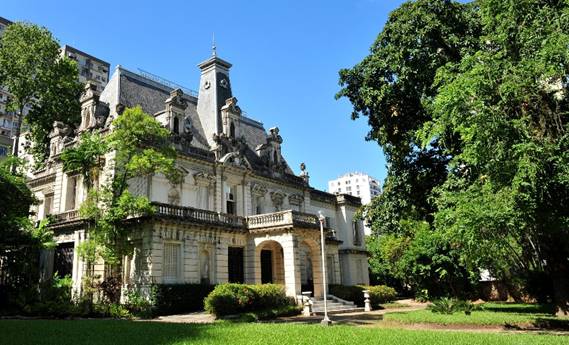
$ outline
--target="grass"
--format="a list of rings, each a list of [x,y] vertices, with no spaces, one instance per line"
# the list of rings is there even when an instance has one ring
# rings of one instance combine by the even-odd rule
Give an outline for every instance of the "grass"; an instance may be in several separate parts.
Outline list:
[[[397,302],[394,302],[390,303],[385,303],[380,305],[380,309],[392,309],[403,308],[407,308],[411,307],[411,305]]]
[[[449,315],[431,312],[430,310],[423,310],[404,312],[390,313],[385,315],[384,319],[408,324],[415,323],[431,323],[445,325],[454,325],[458,324],[471,325],[524,325],[533,324],[545,321],[553,321],[559,324],[559,321],[569,323],[569,318],[557,318],[551,315],[551,310],[548,306],[538,305],[517,304],[495,303],[487,303],[483,305],[482,310],[474,310],[471,315],[465,315],[464,312],[459,312]]]
[[[22,345],[27,344],[55,344],[59,345],[74,344],[135,344],[139,345],[152,344],[170,345],[187,344],[257,344],[261,345],[284,344],[290,345],[303,344],[332,344],[336,345],[349,344],[391,344],[404,345],[411,344],[434,345],[450,344],[457,345],[547,345],[568,344],[568,338],[563,336],[527,334],[480,333],[384,329],[344,326],[323,327],[318,325],[278,324],[240,324],[223,322],[211,325],[181,324],[149,322],[100,320],[0,320],[0,344]]]

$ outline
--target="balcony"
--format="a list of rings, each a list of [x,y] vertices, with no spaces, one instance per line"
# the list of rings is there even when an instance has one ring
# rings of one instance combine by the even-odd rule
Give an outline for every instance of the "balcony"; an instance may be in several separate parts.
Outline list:
[[[155,215],[177,218],[198,223],[212,224],[213,225],[228,226],[234,228],[245,228],[245,220],[243,217],[201,209],[197,209],[189,207],[185,207],[153,202],[152,205],[156,207],[156,211]]]
[[[261,232],[297,228],[309,228],[317,230],[320,226],[319,218],[316,215],[289,210],[246,217],[189,207],[178,206],[164,203],[153,202],[152,204],[155,208],[154,216],[176,219],[180,221],[201,224],[207,224],[244,232]],[[78,210],[72,210],[53,215],[54,222],[53,226],[60,227],[71,222],[82,221]],[[325,225],[327,239],[335,239],[334,231],[330,229]]]
[[[256,230],[287,227],[319,228],[319,221],[316,215],[289,210],[285,211],[256,215],[247,217],[247,225],[248,229],[254,231]]]

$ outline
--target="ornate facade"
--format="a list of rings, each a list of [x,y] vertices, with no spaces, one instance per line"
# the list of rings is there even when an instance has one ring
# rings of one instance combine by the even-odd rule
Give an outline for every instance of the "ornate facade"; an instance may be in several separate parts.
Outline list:
[[[201,73],[199,92],[191,93],[176,89],[118,66],[102,93],[89,82],[82,98],[82,123],[76,132],[56,124],[51,135],[50,157],[45,168],[30,175],[30,185],[40,202],[36,212],[39,219],[51,213],[57,221],[51,225],[55,230],[58,246],[55,251],[46,255],[43,266],[46,273],[71,274],[78,292],[85,267],[77,252],[77,246],[88,237],[88,224],[80,218],[77,209],[86,195],[81,176],[64,174],[58,157],[65,148],[74,145],[81,132],[94,129],[110,131],[109,124],[127,107],[139,106],[173,132],[171,138],[178,151],[176,165],[183,176],[182,182],[173,186],[163,175],[143,176],[128,181],[131,193],[147,196],[156,206],[156,213],[137,222],[130,237],[135,250],[122,262],[126,284],[145,286],[151,283],[214,283],[233,282],[258,283],[280,283],[286,286],[287,294],[297,296],[304,290],[314,291],[316,298],[322,295],[321,246],[319,212],[325,217],[327,279],[330,284],[369,284],[367,258],[361,221],[354,220],[353,216],[360,204],[359,198],[346,195],[333,195],[310,187],[306,166],[302,163],[300,176],[295,175],[282,155],[281,147],[285,143],[277,126],[265,131],[263,124],[245,116],[233,95],[229,75],[231,64],[214,55],[199,65]],[[96,273],[104,278],[105,272],[103,263],[96,265]],[[112,173],[112,154],[108,154],[106,173]]]

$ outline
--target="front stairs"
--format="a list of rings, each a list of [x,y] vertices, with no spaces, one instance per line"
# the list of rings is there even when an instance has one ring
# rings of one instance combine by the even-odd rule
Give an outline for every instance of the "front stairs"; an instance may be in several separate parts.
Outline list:
[[[327,295],[327,300],[328,314],[336,314],[356,312],[363,312],[364,308],[356,306],[353,302],[344,300],[332,295]],[[311,298],[312,306],[312,313],[315,315],[324,315],[324,298],[318,299]]]

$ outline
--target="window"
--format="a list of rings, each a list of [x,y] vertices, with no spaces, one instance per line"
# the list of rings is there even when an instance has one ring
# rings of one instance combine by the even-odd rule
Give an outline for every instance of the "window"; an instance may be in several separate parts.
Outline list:
[[[173,131],[175,134],[179,134],[179,120],[177,116],[175,116],[173,122]]]
[[[67,183],[66,204],[65,211],[72,210],[76,208],[78,188],[78,175],[74,176],[68,177]]]
[[[225,194],[226,202],[226,213],[231,214],[236,214],[236,198],[235,187],[232,187],[226,186]]]
[[[332,225],[331,218],[327,216],[325,218],[325,223],[324,223],[327,228],[332,228]]]
[[[50,195],[45,195],[44,200],[44,218],[52,213],[53,195],[54,194],[48,194]]]
[[[203,284],[211,284],[211,279],[210,275],[211,267],[211,257],[208,250],[205,249],[201,251],[200,256],[200,282]]]
[[[235,138],[235,127],[233,122],[231,122],[230,127],[230,132],[229,134],[231,138]]]
[[[0,156],[7,156],[8,154],[8,147],[4,146],[0,146]]]
[[[164,243],[163,268],[163,277],[164,283],[173,283],[177,282],[179,277],[181,256],[180,257],[181,249],[181,244],[175,243]]]

